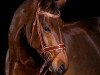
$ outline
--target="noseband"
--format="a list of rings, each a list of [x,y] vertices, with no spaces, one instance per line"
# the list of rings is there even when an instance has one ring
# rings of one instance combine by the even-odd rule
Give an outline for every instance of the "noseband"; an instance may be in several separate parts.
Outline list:
[[[44,15],[44,16],[53,17],[53,18],[58,18],[60,16],[60,14],[55,15],[48,12],[40,11],[40,10],[37,10],[36,17],[35,20],[33,24],[34,26],[37,25],[37,30],[38,30],[39,39],[40,39],[41,47],[43,47],[41,48],[41,52],[39,52],[41,56],[44,58],[45,61],[40,70],[40,75],[42,75],[42,74],[45,75],[51,65],[51,64],[56,57],[61,52],[61,50],[64,50],[65,47],[64,44],[59,44],[55,46],[46,47],[43,45],[44,42],[43,42],[43,38],[42,38],[42,31],[41,31],[41,26],[39,25],[41,23],[39,22],[39,15]],[[49,55],[51,55],[51,51],[55,51],[58,54],[51,59],[49,58]],[[44,71],[44,68],[47,67],[46,71],[44,73],[42,73]],[[50,54],[48,55],[48,54]],[[34,28],[34,27],[33,27]],[[34,29],[33,30],[34,30]]]
[[[51,64],[58,54],[61,52],[61,50],[64,50],[65,47],[64,44],[59,44],[55,46],[45,47],[42,49],[43,50],[42,55],[44,57],[44,60],[45,60],[44,64],[42,66],[40,70],[40,75],[43,72],[43,70],[45,67],[48,67],[47,69],[48,70],[51,65]],[[51,51],[56,51],[57,54],[52,59],[49,58],[49,55],[53,55],[50,53]],[[43,75],[45,75],[46,71],[45,72]],[[49,54],[49,55],[46,54]],[[47,55],[47,56],[46,55]]]

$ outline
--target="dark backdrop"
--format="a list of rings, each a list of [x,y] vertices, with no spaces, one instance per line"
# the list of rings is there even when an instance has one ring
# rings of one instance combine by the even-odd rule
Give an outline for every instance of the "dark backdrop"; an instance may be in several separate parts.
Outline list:
[[[4,65],[6,53],[8,46],[8,41],[7,43],[8,39],[8,30],[13,16],[16,9],[21,5],[24,0],[0,0],[0,75],[4,75]],[[62,16],[61,16],[63,20],[67,22],[68,21],[77,20],[86,18],[100,16],[100,11],[99,13],[100,7],[100,2],[97,2],[100,0],[69,0],[69,2],[67,2],[61,10]]]
[[[77,20],[87,18],[93,17],[100,16],[100,4],[99,0],[68,0],[68,1],[64,6],[61,11],[63,15],[62,16],[63,20],[66,21]]]

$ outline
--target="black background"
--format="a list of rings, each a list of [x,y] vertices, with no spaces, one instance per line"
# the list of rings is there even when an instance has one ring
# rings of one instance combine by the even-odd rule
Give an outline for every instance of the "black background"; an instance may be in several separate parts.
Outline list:
[[[8,32],[11,21],[15,11],[23,2],[25,0],[0,0],[0,75],[4,75],[4,64],[6,53],[8,46],[8,41],[7,43],[8,39]],[[100,11],[99,13],[100,7],[100,2],[97,2],[100,0],[69,0],[64,6],[61,10],[62,16],[61,15],[62,19],[66,22],[69,21],[82,19],[87,18],[100,16]]]

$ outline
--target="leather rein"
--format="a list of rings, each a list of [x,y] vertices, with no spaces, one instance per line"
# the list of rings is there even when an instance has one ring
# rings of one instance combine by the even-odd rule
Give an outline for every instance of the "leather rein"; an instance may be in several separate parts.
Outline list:
[[[61,44],[59,44],[55,46],[45,47],[43,44],[44,42],[43,42],[43,38],[42,38],[42,31],[41,31],[41,26],[40,27],[39,16],[38,15],[50,16],[49,17],[58,18],[60,15],[58,14],[58,15],[55,15],[48,12],[45,12],[45,11],[40,11],[40,10],[37,10],[37,12],[36,12],[36,18],[35,18],[35,21],[34,21],[33,26],[35,26],[36,25],[37,26],[38,35],[39,35],[40,43],[41,43],[41,46],[42,48],[41,49],[40,55],[44,58],[45,61],[44,62],[40,70],[39,75],[45,75],[49,69],[49,67],[51,66],[51,64],[56,57],[61,52],[61,50],[64,50],[65,46],[64,46],[64,43]],[[48,53],[51,54],[50,51],[56,51],[57,52],[57,55],[53,59],[50,59],[49,56],[46,57],[46,54]],[[42,73],[44,71],[45,67],[47,67],[46,71],[44,73]],[[34,29],[31,29],[34,30]],[[34,32],[32,31],[32,32]],[[34,28],[34,27],[33,27]]]

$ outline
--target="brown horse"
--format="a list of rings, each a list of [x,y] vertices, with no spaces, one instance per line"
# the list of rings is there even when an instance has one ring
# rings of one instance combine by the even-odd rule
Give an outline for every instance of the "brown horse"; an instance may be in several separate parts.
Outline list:
[[[7,53],[6,62],[6,68],[5,66],[6,75],[32,75],[43,74],[47,73],[48,75],[48,71],[51,71],[53,75],[54,74],[61,74],[65,73],[68,67],[68,59],[67,54],[65,51],[65,47],[62,38],[61,29],[60,31],[60,26],[63,26],[63,23],[60,17],[60,14],[58,9],[64,4],[64,0],[57,0],[59,1],[51,0],[38,0],[36,1],[32,0],[28,0],[23,3],[21,7],[18,8],[13,18],[9,31],[9,48]],[[40,54],[41,56],[43,60],[44,58],[44,63],[42,67],[42,65],[38,65],[37,67],[37,61],[36,63],[32,56],[36,56],[34,54],[35,49],[36,49],[39,55]],[[38,62],[42,61],[38,59]],[[33,55],[32,53],[33,51]],[[40,64],[42,64],[41,62]]]
[[[10,27],[9,36],[9,50],[7,55],[6,64],[6,75],[36,75],[40,72],[41,74],[41,70],[45,75],[46,70],[47,72],[48,70],[47,75],[51,74],[52,75],[78,75],[100,75],[99,69],[100,67],[100,35],[99,37],[100,31],[100,26],[99,28],[100,22],[100,18],[92,18],[75,22],[67,23],[64,24],[59,15],[60,15],[58,9],[56,9],[61,7],[64,3],[64,0],[58,0],[57,5],[55,5],[56,1],[54,3],[54,0],[40,0],[34,1],[28,0],[30,1],[27,1],[17,10],[15,14],[12,22]],[[42,64],[40,59],[38,59],[38,62],[35,62],[35,61],[32,56],[36,56],[31,53],[35,51],[34,49],[36,49],[38,53],[44,60],[42,60],[44,63],[42,69],[40,64],[39,66],[36,64],[39,62]],[[51,73],[48,72],[50,71]],[[69,63],[69,67],[68,65]]]

